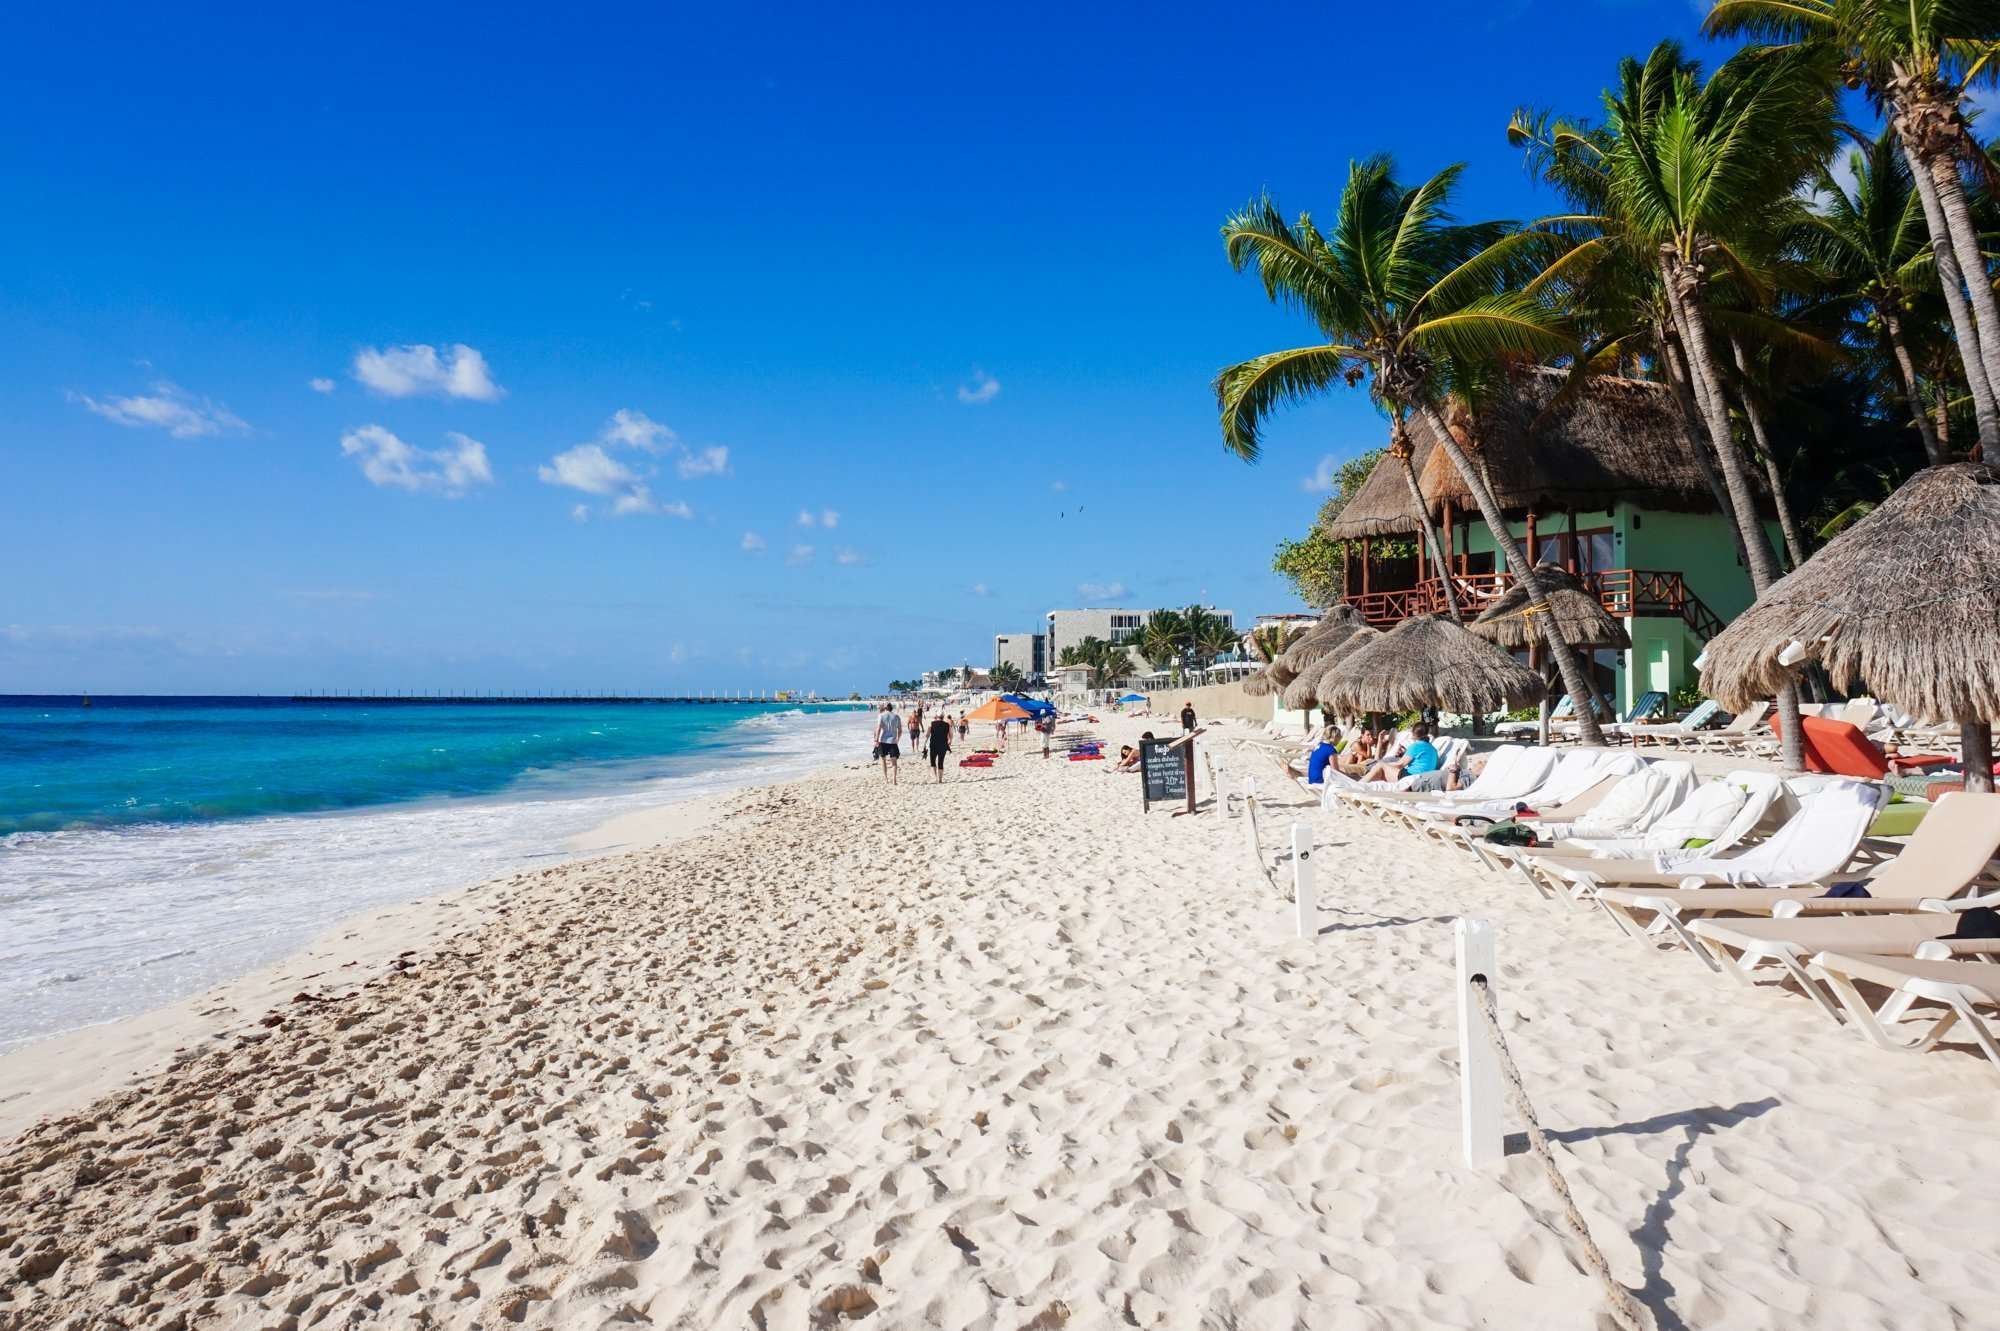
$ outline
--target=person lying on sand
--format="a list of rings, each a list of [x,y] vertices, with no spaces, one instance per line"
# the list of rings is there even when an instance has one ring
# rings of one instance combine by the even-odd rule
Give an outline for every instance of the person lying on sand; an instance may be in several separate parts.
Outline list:
[[[1123,745],[1120,750],[1119,757],[1115,765],[1104,770],[1112,772],[1124,772],[1137,770],[1140,754],[1138,749],[1130,745]]]

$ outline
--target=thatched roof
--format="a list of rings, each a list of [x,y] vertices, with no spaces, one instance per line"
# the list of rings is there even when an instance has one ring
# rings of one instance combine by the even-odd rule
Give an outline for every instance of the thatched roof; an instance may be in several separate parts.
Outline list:
[[[1241,684],[1245,695],[1255,697],[1267,697],[1278,691],[1279,687],[1272,678],[1268,669],[1261,669],[1245,677]]]
[[[1589,379],[1558,405],[1555,399],[1569,378],[1565,370],[1523,366],[1510,372],[1492,397],[1458,434],[1461,447],[1475,443],[1500,506],[1509,512],[1607,509],[1621,500],[1658,511],[1715,512],[1717,503],[1691,453],[1672,391],[1664,384],[1607,376]],[[1324,534],[1339,540],[1418,530],[1414,507],[1397,460],[1385,456]],[[1470,492],[1424,415],[1412,415],[1408,420],[1413,462],[1428,509],[1439,515],[1447,498],[1463,513],[1473,508]]]
[[[1407,535],[1421,531],[1420,515],[1411,496],[1400,460],[1385,454],[1343,507],[1336,520],[1321,529],[1331,539],[1349,540],[1390,535]],[[1421,437],[1412,436],[1412,465],[1420,478],[1434,446],[1428,432]]]
[[[1299,711],[1311,707],[1319,700],[1320,690],[1328,686],[1343,660],[1369,642],[1382,636],[1382,632],[1367,625],[1359,625],[1345,639],[1303,670],[1284,690],[1285,706]]]
[[[1333,672],[1330,684],[1322,690],[1321,704],[1347,714],[1432,708],[1475,714],[1539,702],[1546,692],[1542,679],[1511,655],[1440,615],[1408,618],[1390,632],[1349,654]]]
[[[1574,575],[1562,566],[1546,562],[1536,565],[1535,572],[1547,596],[1557,626],[1564,641],[1577,648],[1625,650],[1632,645],[1626,628],[1604,609],[1601,600]],[[1540,627],[1525,612],[1529,599],[1525,589],[1517,583],[1491,602],[1467,628],[1473,633],[1508,650],[1525,648],[1541,639]]]
[[[2000,571],[1992,553],[2000,547],[2000,473],[1982,463],[1959,463],[1921,470],[1874,510],[1773,586],[1707,646],[1703,689],[1732,710],[1768,697],[1815,659],[1844,693],[1864,689],[1925,721],[1980,722],[2000,715]],[[1793,640],[1804,644],[1805,655],[1790,666],[1776,658]]]
[[[1289,684],[1303,669],[1349,636],[1353,630],[1364,622],[1353,607],[1343,602],[1333,608],[1307,633],[1291,644],[1273,663],[1273,674],[1279,683]]]

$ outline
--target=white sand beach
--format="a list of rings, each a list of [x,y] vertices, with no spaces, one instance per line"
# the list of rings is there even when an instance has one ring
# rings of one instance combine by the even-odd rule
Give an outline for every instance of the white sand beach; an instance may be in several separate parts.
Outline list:
[[[1615,1271],[1661,1328],[1980,1327],[2000,1277],[2000,1196],[1980,1167],[2000,1086],[1976,1055],[1879,1052],[1795,995],[1745,988],[1369,821],[1323,814],[1261,772],[1276,830],[1294,816],[1314,827],[1324,928],[1314,941],[1294,938],[1287,907],[1249,863],[1240,821],[1141,812],[1136,780],[1030,752],[934,786],[914,762],[893,790],[871,769],[838,769],[602,831],[604,847],[655,842],[406,907],[180,1013],[45,1042],[0,1063],[0,1107],[19,1134],[0,1146],[0,1328],[658,1326],[1518,1328],[1610,1326],[1537,1165],[1518,1150],[1491,1172],[1465,1169],[1459,1151],[1451,922],[1476,913],[1496,924],[1507,1035],[1580,1207]],[[1113,747],[1140,723],[1104,718]]]

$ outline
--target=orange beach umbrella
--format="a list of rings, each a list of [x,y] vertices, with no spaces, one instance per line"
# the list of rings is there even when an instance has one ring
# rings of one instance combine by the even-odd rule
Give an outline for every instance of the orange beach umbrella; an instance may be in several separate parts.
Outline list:
[[[1020,719],[1028,719],[1030,714],[1025,710],[1001,697],[996,697],[967,715],[969,721],[1006,721]]]

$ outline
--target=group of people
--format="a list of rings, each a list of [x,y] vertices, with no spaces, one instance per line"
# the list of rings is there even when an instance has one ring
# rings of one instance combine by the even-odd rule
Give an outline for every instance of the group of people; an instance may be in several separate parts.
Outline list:
[[[1454,774],[1443,771],[1439,752],[1432,742],[1434,734],[1431,724],[1420,720],[1410,728],[1408,741],[1400,741],[1395,729],[1358,727],[1350,734],[1331,719],[1321,729],[1314,747],[1308,753],[1304,772],[1288,767],[1296,775],[1303,775],[1311,785],[1323,784],[1328,766],[1360,782],[1386,781],[1395,782],[1414,777],[1408,788],[1418,790],[1447,790],[1453,787]]]
[[[969,734],[970,722],[963,713],[955,718],[941,709],[926,724],[926,710],[920,702],[910,713],[906,724],[911,754],[926,754],[937,781],[942,783],[946,756],[951,750],[954,736],[962,742]],[[890,702],[884,702],[876,719],[874,757],[881,762],[885,783],[899,784],[901,737],[905,732],[904,723]]]

